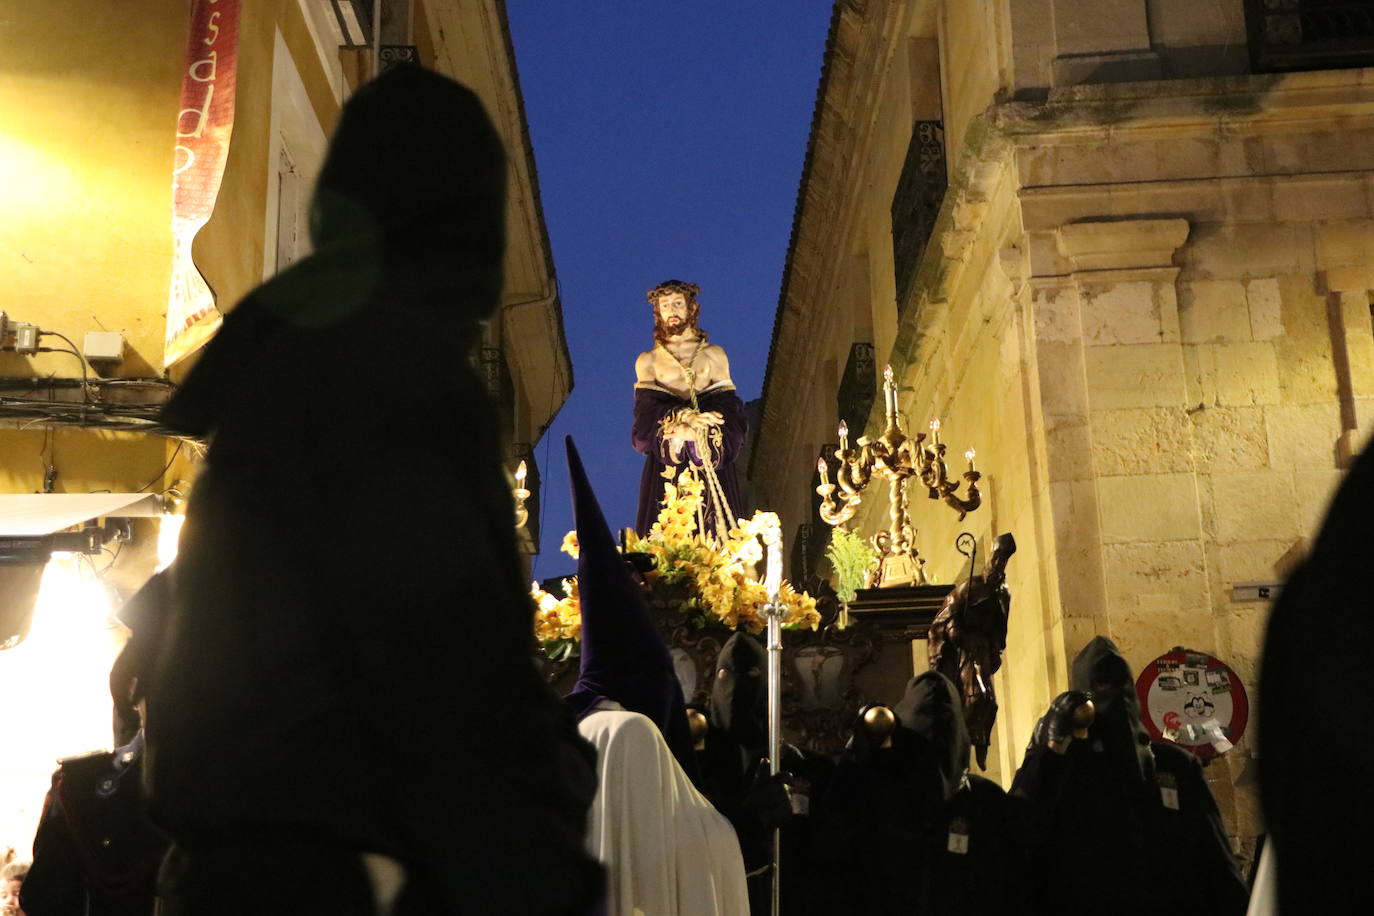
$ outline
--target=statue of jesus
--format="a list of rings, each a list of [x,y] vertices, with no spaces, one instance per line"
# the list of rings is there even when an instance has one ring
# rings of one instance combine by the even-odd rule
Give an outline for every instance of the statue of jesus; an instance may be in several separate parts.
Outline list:
[[[730,378],[728,357],[721,347],[711,343],[699,326],[698,285],[671,279],[648,291],[647,298],[655,316],[654,347],[637,357],[632,443],[647,458],[641,480],[636,530],[645,535],[656,519],[663,496],[665,480],[690,463],[705,480],[705,498],[698,533],[722,542],[737,521],[732,507],[740,502],[733,464],[748,430],[744,407]]]

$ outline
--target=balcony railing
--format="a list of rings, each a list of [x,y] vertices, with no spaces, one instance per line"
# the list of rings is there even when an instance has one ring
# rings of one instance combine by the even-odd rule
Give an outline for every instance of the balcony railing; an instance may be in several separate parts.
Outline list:
[[[909,148],[891,205],[891,213],[896,300],[899,312],[906,307],[919,263],[934,226],[947,185],[943,126],[940,120],[917,120],[914,124]]]
[[[1276,72],[1374,66],[1374,0],[1245,0],[1245,11],[1252,68],[1255,72]]]

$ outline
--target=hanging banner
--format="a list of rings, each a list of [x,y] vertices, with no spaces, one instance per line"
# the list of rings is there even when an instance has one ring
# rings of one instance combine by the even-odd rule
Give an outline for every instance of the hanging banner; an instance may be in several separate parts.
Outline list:
[[[229,149],[235,109],[238,33],[241,0],[192,0],[191,21],[176,131],[172,224],[174,247],[163,364],[167,367],[193,350],[215,333],[221,319],[212,292],[192,260],[192,242],[213,212]]]

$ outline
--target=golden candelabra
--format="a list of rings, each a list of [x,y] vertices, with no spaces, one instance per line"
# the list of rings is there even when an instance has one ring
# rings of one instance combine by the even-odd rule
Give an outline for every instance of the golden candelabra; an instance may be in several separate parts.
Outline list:
[[[925,432],[909,438],[902,429],[891,366],[884,371],[885,430],[875,442],[860,436],[854,449],[849,446],[847,425],[842,421],[839,428],[838,466],[835,477],[842,501],[838,504],[834,498],[837,485],[831,483],[824,456],[816,462],[822,483],[815,489],[822,498],[820,513],[823,520],[834,527],[852,519],[861,503],[861,492],[869,485],[875,471],[889,482],[889,528],[870,539],[881,561],[869,584],[881,586],[928,584],[923,560],[916,548],[907,506],[906,481],[918,476],[930,499],[939,499],[959,513],[960,520],[979,507],[982,499],[976,483],[982,475],[975,469],[973,448],[964,453],[969,467],[961,476],[967,483],[967,497],[958,497],[959,480],[949,479],[944,458],[947,446],[940,441],[940,420],[931,420],[929,444]]]

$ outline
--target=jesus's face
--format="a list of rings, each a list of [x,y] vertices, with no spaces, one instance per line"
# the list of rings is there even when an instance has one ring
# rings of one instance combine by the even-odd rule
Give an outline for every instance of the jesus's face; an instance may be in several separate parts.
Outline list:
[[[657,298],[655,306],[660,325],[668,335],[673,336],[679,335],[687,329],[689,308],[686,297],[681,293],[671,293]]]

